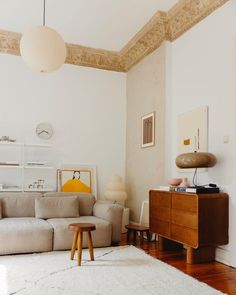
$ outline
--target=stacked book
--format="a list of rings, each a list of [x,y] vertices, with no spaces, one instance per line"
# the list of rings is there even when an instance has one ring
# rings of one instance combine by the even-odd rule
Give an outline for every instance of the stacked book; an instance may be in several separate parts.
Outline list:
[[[198,194],[205,194],[218,193],[220,192],[219,187],[201,186],[196,186],[184,187],[166,186],[160,186],[155,190],[166,191],[171,191],[182,192]]]

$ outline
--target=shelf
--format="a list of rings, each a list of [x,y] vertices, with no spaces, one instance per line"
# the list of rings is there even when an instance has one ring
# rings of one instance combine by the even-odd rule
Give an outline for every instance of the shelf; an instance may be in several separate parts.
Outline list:
[[[27,188],[23,190],[26,192],[51,192],[55,190],[51,188],[45,189],[47,188],[41,189],[27,189]]]
[[[53,146],[51,144],[47,144],[37,143],[29,143],[24,145],[26,146],[24,147],[39,147],[42,148],[40,147],[45,148],[50,148]]]
[[[30,166],[14,165],[0,165],[0,168],[15,169],[24,169],[22,168],[27,169],[55,169],[54,167],[50,166]]]
[[[50,166],[27,166],[27,165],[23,167],[26,169],[54,169],[54,167]]]
[[[23,169],[23,166],[21,165],[0,165],[0,168],[4,168],[15,169]]]
[[[2,192],[22,192],[23,191],[22,188],[14,188],[10,189],[11,188],[7,189],[4,189],[0,190],[0,194]]]
[[[19,146],[23,147],[24,145],[24,143],[18,142],[9,142],[5,141],[7,142],[1,141],[0,140],[0,145],[5,146],[10,146],[19,147]]]

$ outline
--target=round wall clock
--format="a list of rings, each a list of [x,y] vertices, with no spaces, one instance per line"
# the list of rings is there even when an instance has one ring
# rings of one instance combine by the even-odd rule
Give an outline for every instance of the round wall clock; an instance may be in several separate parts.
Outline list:
[[[47,123],[39,123],[36,128],[36,132],[37,136],[41,139],[48,139],[52,137],[53,133],[53,129],[51,124]]]

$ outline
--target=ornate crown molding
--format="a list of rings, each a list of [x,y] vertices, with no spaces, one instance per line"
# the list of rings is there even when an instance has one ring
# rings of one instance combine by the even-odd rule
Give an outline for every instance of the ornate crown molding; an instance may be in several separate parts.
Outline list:
[[[110,51],[101,49],[97,49],[73,44],[67,44],[67,54],[66,63],[76,65],[91,67],[93,67],[101,69],[123,72],[125,71],[125,68],[124,63],[119,52]]]
[[[0,52],[15,55],[20,55],[19,46],[20,41],[21,37],[21,34],[16,33],[7,31],[0,30]]]
[[[125,68],[120,55],[118,52],[108,51],[109,50],[96,49],[79,45],[70,44],[66,44],[67,48],[67,57],[65,62],[69,64],[82,66],[93,67],[101,69],[111,70],[113,71],[124,72]],[[20,44],[21,34],[7,31],[0,30],[0,52],[10,54],[16,55],[20,55],[19,42]]]
[[[152,52],[159,47],[166,38],[167,13],[158,11],[144,27],[135,35],[121,51],[122,60],[124,61],[125,69],[126,73],[134,65],[140,61],[146,56]]]
[[[162,42],[166,40],[170,41],[174,41],[184,33],[224,4],[230,0],[181,0],[167,12],[158,11],[151,19],[128,43],[120,52],[92,48],[74,44],[67,44],[67,54],[66,63],[81,66],[91,67],[120,72],[127,72],[136,64],[149,54],[161,46]],[[22,34],[0,30],[0,52],[9,54],[20,55],[19,45]]]
[[[168,26],[169,32],[168,30],[169,37],[168,35],[170,41],[174,41],[176,39],[199,22],[205,18],[213,12],[224,4],[230,0],[181,0],[174,6],[169,10],[167,14],[168,20]]]
[[[230,0],[181,0],[167,12],[157,12],[149,22],[137,33],[121,51],[121,55],[124,62],[126,71],[130,70],[132,67],[149,54],[158,48],[164,40],[173,41],[179,37],[184,33],[224,4]]]

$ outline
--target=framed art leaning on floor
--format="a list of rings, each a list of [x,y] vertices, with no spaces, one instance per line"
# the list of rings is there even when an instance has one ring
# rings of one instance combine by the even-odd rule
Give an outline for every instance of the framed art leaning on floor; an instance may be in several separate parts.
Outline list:
[[[63,167],[62,168],[57,170],[57,187],[58,191],[63,192],[75,192],[92,193],[97,199],[96,180],[96,168],[95,166],[83,165],[63,165]]]

